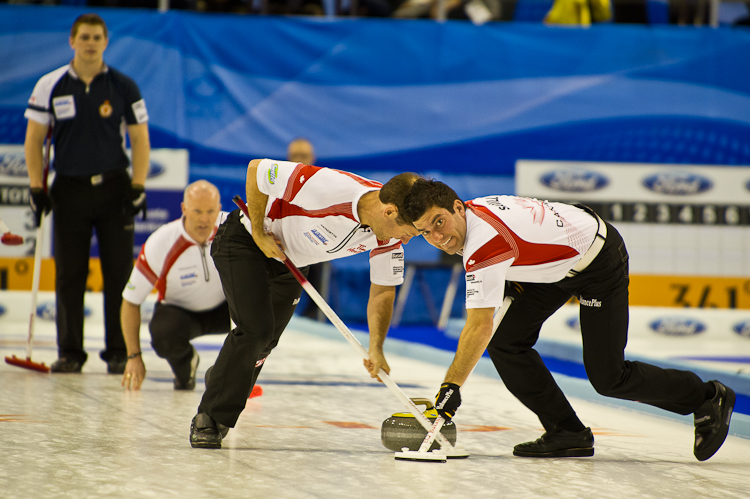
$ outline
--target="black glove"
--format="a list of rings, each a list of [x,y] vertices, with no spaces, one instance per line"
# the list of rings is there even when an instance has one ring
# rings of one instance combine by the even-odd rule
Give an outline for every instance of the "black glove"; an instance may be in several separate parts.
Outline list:
[[[128,213],[135,217],[139,212],[143,212],[143,220],[145,220],[147,216],[147,203],[146,194],[143,186],[137,185],[131,185],[130,192],[128,198],[128,203],[126,209]]]
[[[435,407],[439,415],[447,421],[451,420],[461,403],[460,390],[460,386],[453,383],[443,383],[436,397]]]
[[[48,214],[52,209],[52,202],[47,192],[42,188],[30,188],[30,206],[33,212],[35,218],[36,226],[39,227],[40,225],[42,214]]]

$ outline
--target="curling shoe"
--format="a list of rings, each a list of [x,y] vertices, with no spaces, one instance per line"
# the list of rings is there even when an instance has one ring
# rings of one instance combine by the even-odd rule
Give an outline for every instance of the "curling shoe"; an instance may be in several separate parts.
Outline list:
[[[716,395],[711,399],[706,401],[694,414],[695,434],[694,455],[700,461],[705,461],[714,455],[722,445],[727,436],[731,418],[736,399],[735,392],[721,383],[713,380],[716,390]]]
[[[56,360],[50,367],[50,371],[54,373],[80,373],[82,369],[82,363],[72,359],[61,357]]]
[[[193,448],[221,448],[222,439],[228,434],[229,427],[216,422],[209,416],[205,413],[199,413],[192,420],[190,432],[190,443]]]
[[[590,428],[586,428],[577,432],[560,429],[555,429],[545,432],[542,437],[533,442],[528,442],[517,445],[514,448],[513,455],[521,457],[589,457],[594,455],[594,438]]]
[[[182,381],[177,377],[174,378],[174,390],[194,390],[196,383],[196,374],[200,359],[197,350],[193,346],[193,354],[191,358],[190,364],[190,368],[189,377],[186,381]]]

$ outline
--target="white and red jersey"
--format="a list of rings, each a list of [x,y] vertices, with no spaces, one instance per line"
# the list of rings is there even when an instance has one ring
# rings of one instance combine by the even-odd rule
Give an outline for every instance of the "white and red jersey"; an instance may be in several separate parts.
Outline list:
[[[219,274],[210,255],[210,246],[218,227],[226,218],[227,212],[220,212],[211,235],[205,244],[201,245],[189,236],[184,227],[183,218],[165,224],[152,233],[142,247],[129,280],[122,295],[125,300],[137,305],[141,304],[155,287],[158,293],[158,300],[164,303],[197,312],[213,309],[225,301],[224,295]]]
[[[257,167],[257,184],[260,191],[270,197],[266,208],[265,231],[272,232],[280,239],[287,255],[295,265],[300,267],[369,251],[370,277],[372,283],[387,286],[399,285],[403,282],[404,264],[404,255],[401,241],[397,239],[379,240],[370,228],[361,225],[357,211],[358,203],[363,194],[381,189],[382,184],[347,172],[292,162],[263,159]],[[242,222],[250,233],[251,225],[243,215]]]
[[[549,283],[561,281],[582,257],[594,241],[598,227],[597,219],[583,210],[572,205],[514,196],[487,196],[467,202],[466,216],[467,230],[463,253],[463,261],[466,272],[466,308],[487,308],[500,306],[504,297],[505,280],[522,282]]]

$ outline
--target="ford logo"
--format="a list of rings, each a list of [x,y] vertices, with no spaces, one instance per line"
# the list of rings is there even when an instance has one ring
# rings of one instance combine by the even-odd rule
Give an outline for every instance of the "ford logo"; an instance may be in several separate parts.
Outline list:
[[[580,331],[580,326],[579,317],[577,316],[573,316],[569,318],[568,318],[565,322],[568,327],[576,331]]]
[[[28,177],[27,168],[25,161],[25,157],[23,152],[17,153],[0,153],[0,175],[3,175],[11,177]]]
[[[699,194],[709,190],[713,187],[713,183],[708,178],[698,175],[689,173],[669,172],[662,172],[648,177],[643,180],[643,185],[650,190],[663,194],[683,196]]]
[[[56,306],[54,301],[50,301],[37,305],[36,314],[39,318],[50,321],[54,321],[56,318]],[[90,308],[84,306],[84,318],[90,317],[92,312]]]
[[[6,309],[1,303],[0,305],[0,316],[4,315],[6,313]]]
[[[741,336],[745,337],[750,338],[750,320],[741,322],[734,325],[733,328],[734,332]]]
[[[706,329],[704,324],[696,320],[688,318],[671,317],[658,319],[650,323],[649,325],[654,332],[669,336],[686,336],[695,335],[701,333]]]
[[[552,189],[565,192],[586,192],[598,190],[606,187],[609,183],[609,179],[603,175],[597,172],[581,170],[558,170],[547,173],[540,177],[541,183]]]
[[[166,168],[161,164],[150,160],[149,166],[149,170],[146,178],[152,178],[157,177],[163,174]]]

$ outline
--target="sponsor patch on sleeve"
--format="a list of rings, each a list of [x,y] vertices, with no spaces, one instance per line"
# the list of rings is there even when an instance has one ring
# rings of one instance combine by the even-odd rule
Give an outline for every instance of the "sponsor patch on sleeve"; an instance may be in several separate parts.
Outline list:
[[[395,277],[403,277],[404,273],[404,252],[402,251],[392,252],[390,261],[391,263],[392,275]]]
[[[476,274],[470,273],[472,274],[466,274],[465,278],[466,280],[466,300],[483,300],[484,298],[483,281]]]
[[[146,102],[142,99],[132,104],[132,109],[135,117],[138,124],[142,124],[147,122],[149,119],[145,103]]]

